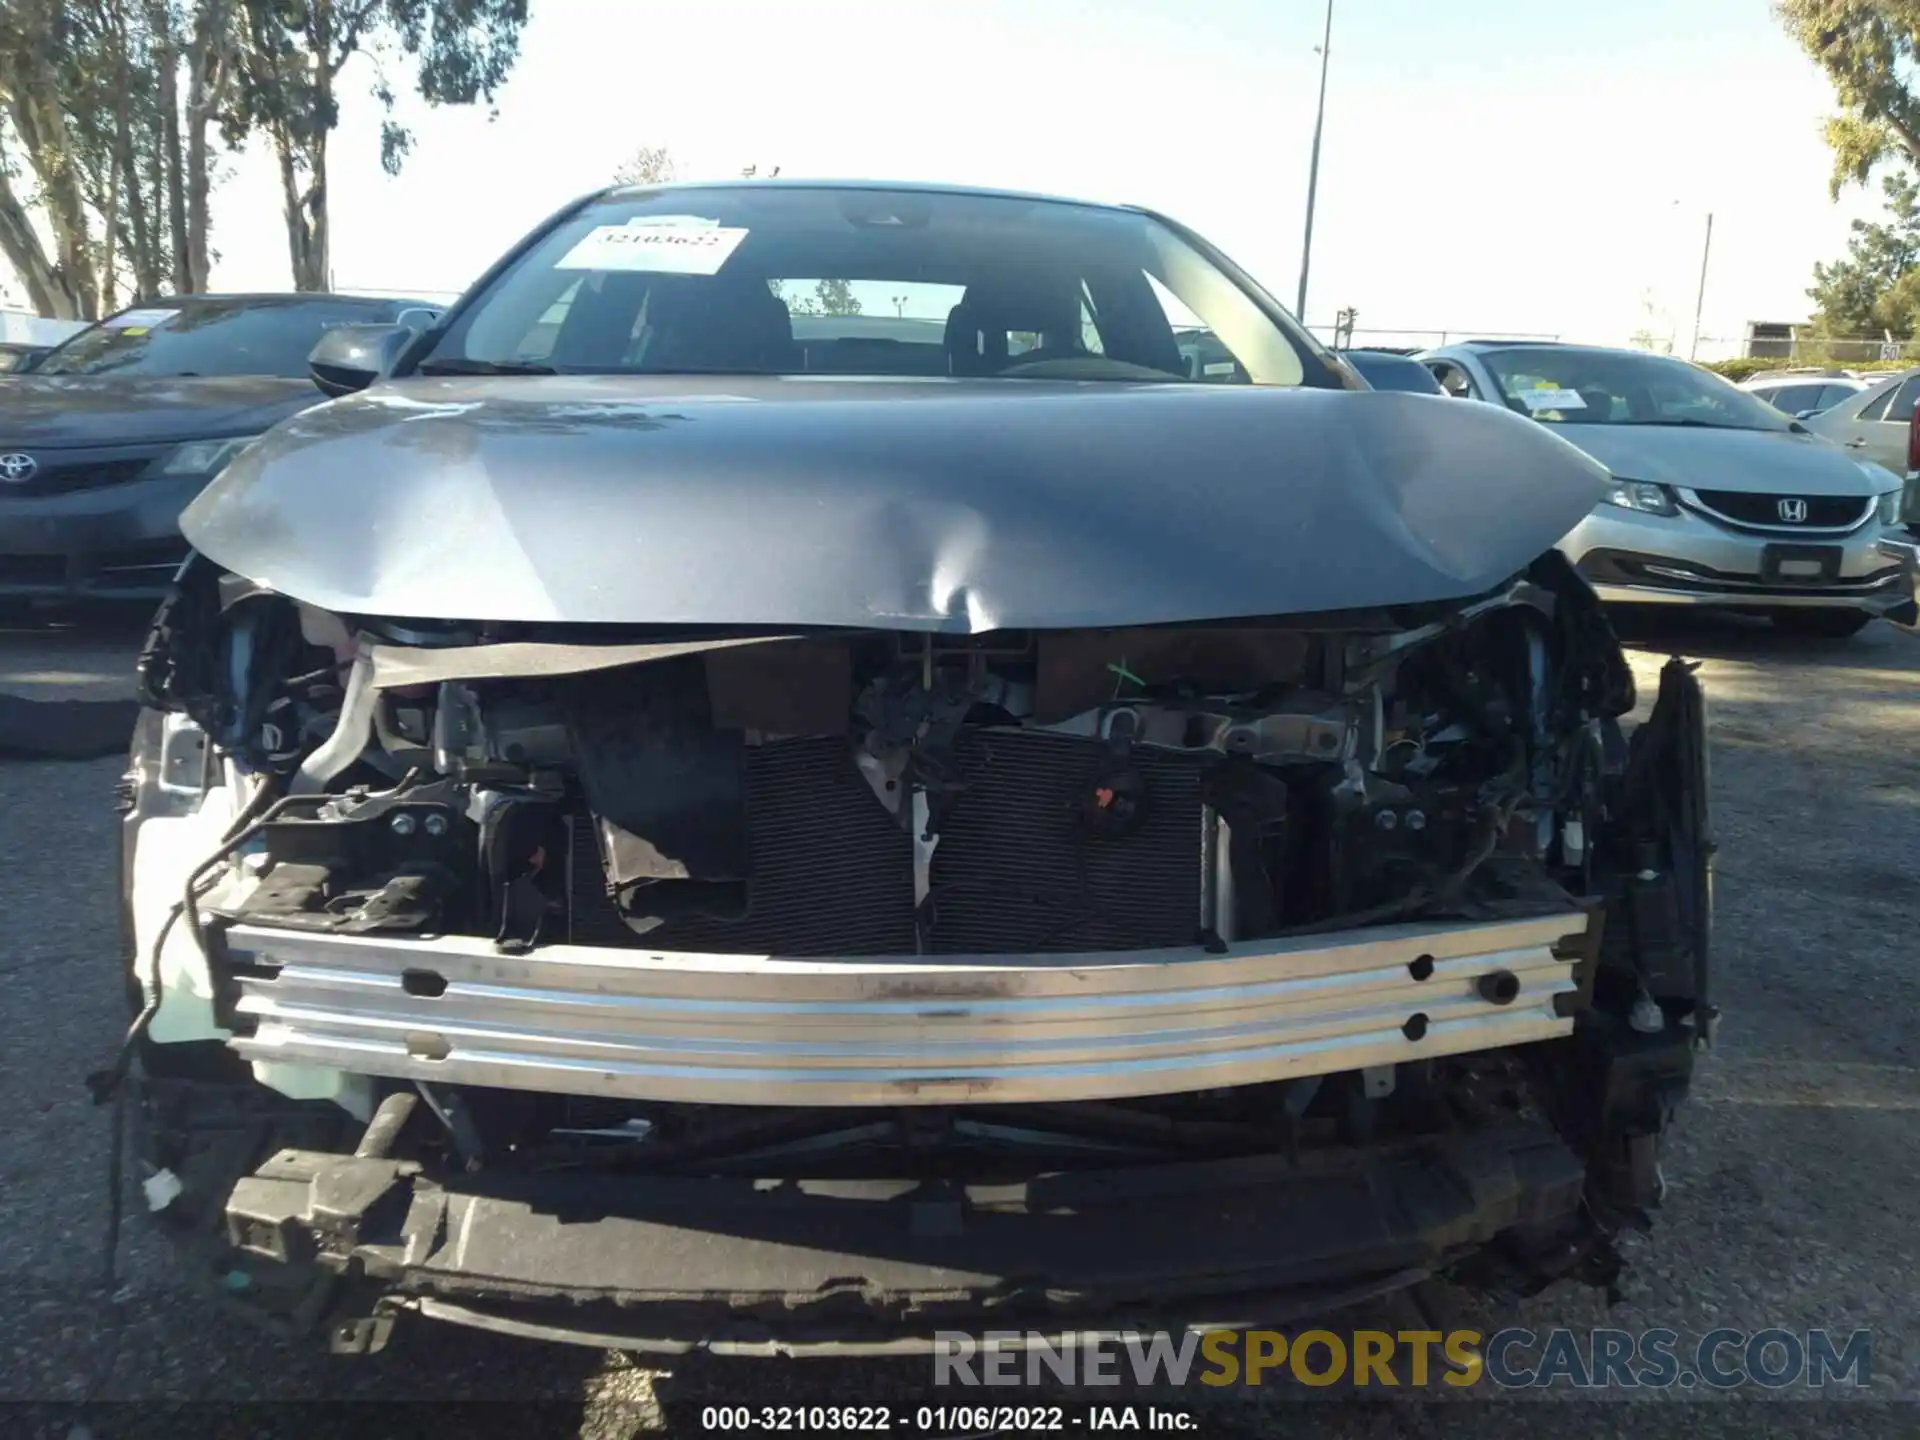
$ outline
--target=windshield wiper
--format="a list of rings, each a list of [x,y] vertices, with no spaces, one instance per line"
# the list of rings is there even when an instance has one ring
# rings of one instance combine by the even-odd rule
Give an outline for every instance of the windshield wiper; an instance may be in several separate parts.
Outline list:
[[[426,360],[416,367],[415,373],[426,375],[501,375],[540,376],[555,375],[559,373],[554,367],[527,362],[503,362],[458,357]]]
[[[1701,428],[1721,430],[1758,430],[1764,427],[1717,423],[1690,417],[1676,417],[1671,418],[1640,420],[1631,420],[1620,422],[1608,422],[1637,426],[1644,426],[1670,428]]]
[[[1710,422],[1690,418],[1650,422],[1645,423],[1692,428],[1702,428],[1750,433],[1813,433],[1795,421],[1789,420],[1781,427]]]

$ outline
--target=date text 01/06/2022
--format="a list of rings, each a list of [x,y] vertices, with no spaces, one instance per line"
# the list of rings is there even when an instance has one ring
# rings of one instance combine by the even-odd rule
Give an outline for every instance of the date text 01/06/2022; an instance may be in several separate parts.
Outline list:
[[[1110,1431],[1196,1432],[1198,1422],[1189,1411],[1159,1406],[1098,1404],[1075,1407],[1056,1405],[958,1405],[921,1405],[910,1411],[884,1405],[740,1406],[706,1406],[701,1413],[702,1431],[745,1433],[788,1432],[896,1432],[921,1435],[973,1435],[985,1431],[995,1433],[1097,1432]]]

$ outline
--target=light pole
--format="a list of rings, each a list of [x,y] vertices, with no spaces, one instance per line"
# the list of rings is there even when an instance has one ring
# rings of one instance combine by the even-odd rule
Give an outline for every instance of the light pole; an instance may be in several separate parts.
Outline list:
[[[1319,48],[1322,58],[1318,103],[1312,143],[1301,269],[1295,317],[1304,325],[1317,185],[1325,107],[1333,0],[1327,0],[1322,44]]]
[[[1700,338],[1701,321],[1710,252],[1713,224],[1713,214],[1709,211],[1706,216],[1705,233],[1696,302],[1696,311],[1689,361],[1697,359],[1697,351]]]

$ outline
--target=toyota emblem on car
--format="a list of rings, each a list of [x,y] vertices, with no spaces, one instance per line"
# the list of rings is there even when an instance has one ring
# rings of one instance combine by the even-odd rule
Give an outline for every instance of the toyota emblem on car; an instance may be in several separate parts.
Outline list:
[[[39,462],[32,456],[26,453],[14,452],[0,455],[0,481],[10,484],[21,484],[32,478],[39,468]]]
[[[1783,522],[1796,524],[1805,522],[1808,515],[1808,505],[1806,500],[1798,497],[1781,498],[1777,503],[1778,516]]]

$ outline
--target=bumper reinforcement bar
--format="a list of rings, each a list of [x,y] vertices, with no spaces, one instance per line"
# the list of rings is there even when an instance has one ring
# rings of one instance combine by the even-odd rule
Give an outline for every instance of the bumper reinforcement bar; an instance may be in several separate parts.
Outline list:
[[[479,938],[400,939],[235,926],[225,932],[226,961],[236,991],[234,1048],[254,1061],[296,1061],[357,1073],[468,1085],[677,1102],[841,1106],[1087,1100],[1243,1085],[1514,1045],[1570,1034],[1576,953],[1583,953],[1588,917],[1573,911],[1526,919],[1380,927],[1310,937],[1233,943],[1216,955],[1202,948],[1030,956],[801,959],[553,945],[516,957]]]

